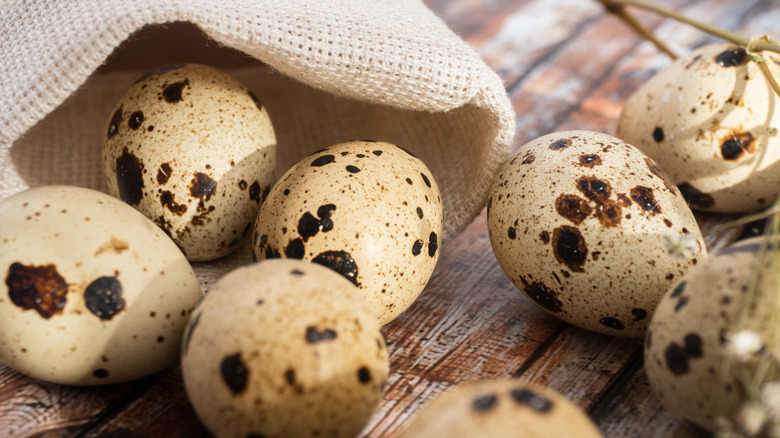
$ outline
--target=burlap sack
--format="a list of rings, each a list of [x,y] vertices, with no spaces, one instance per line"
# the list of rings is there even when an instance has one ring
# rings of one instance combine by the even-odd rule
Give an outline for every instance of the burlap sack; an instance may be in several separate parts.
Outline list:
[[[488,188],[510,148],[514,132],[514,113],[501,80],[476,54],[419,0],[134,0],[53,0],[43,1],[2,0],[0,7],[0,199],[27,188],[48,184],[70,184],[106,190],[102,172],[101,147],[110,110],[128,86],[148,70],[176,62],[192,60],[211,64],[233,73],[260,97],[272,117],[280,149],[278,176],[299,159],[317,149],[342,141],[367,138],[392,142],[412,151],[427,163],[440,186],[445,209],[445,243],[469,224],[485,205]],[[196,267],[205,285],[232,267],[249,259],[246,247],[235,256]],[[209,54],[235,51],[244,54],[224,67],[210,62]],[[179,47],[168,49],[169,58],[190,56],[194,59],[165,59],[147,51],[165,47],[178,37]]]

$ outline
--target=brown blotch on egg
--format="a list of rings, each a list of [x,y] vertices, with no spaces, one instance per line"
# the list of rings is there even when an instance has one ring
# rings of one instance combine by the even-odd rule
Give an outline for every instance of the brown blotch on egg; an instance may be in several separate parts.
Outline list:
[[[156,177],[157,181],[161,186],[167,183],[172,174],[172,168],[169,163],[162,163],[158,169],[158,172]]]
[[[661,209],[656,200],[652,189],[644,186],[636,186],[630,190],[630,196],[643,210],[652,214],[653,215],[661,213]]]
[[[591,214],[593,210],[586,200],[576,195],[566,194],[561,194],[555,201],[555,208],[557,213],[561,216],[575,224],[580,224]]]
[[[59,273],[54,265],[50,264],[38,266],[32,265],[25,265],[14,261],[9,267],[5,281],[11,301],[16,306],[26,310],[35,310],[41,317],[48,319],[57,314],[62,313],[67,301],[67,290],[68,286],[65,280]]]

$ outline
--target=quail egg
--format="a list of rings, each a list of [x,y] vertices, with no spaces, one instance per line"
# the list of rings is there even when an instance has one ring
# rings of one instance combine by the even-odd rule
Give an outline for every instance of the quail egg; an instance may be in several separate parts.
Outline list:
[[[194,312],[183,345],[182,371],[187,394],[198,416],[209,429],[219,437],[271,436],[276,437],[355,437],[367,423],[381,399],[388,372],[388,354],[376,315],[351,282],[331,270],[317,264],[288,259],[266,261],[234,270],[218,281]]]
[[[191,266],[179,249],[154,223],[126,204],[106,194],[88,189],[65,186],[46,186],[23,191],[0,202],[0,270],[4,280],[0,285],[0,361],[27,375],[50,382],[75,385],[95,385],[117,383],[141,378],[174,366],[179,360],[179,346],[184,328],[192,310],[202,296],[200,287]]]
[[[644,84],[626,102],[619,120],[616,136],[638,147],[665,169],[694,209],[718,212],[745,212],[768,206],[780,195],[780,138],[777,131],[780,127],[780,99],[770,88],[755,62],[751,62],[745,49],[729,43],[717,43],[704,46],[675,61]],[[763,53],[770,61],[765,64],[776,78],[780,78],[780,54]]]
[[[103,155],[105,175],[110,193],[136,208],[160,226],[180,247],[190,261],[208,261],[230,254],[249,232],[262,202],[274,180],[274,168],[276,161],[276,137],[267,111],[258,98],[235,78],[214,68],[187,63],[147,74],[130,87],[114,108],[107,127]]]
[[[338,144],[316,152],[294,165],[272,189],[256,220],[253,247],[257,260],[280,257],[302,259],[329,267],[351,281],[371,304],[383,324],[393,320],[413,303],[429,281],[438,260],[443,224],[442,204],[438,188],[432,174],[422,161],[401,148],[387,142],[356,141]]]
[[[499,264],[516,287],[548,313],[577,326],[605,334],[630,337],[642,336],[658,302],[673,281],[678,279],[707,252],[698,225],[684,198],[659,166],[634,147],[609,135],[586,131],[564,131],[543,136],[524,145],[500,170],[489,197],[487,216],[490,242]]]

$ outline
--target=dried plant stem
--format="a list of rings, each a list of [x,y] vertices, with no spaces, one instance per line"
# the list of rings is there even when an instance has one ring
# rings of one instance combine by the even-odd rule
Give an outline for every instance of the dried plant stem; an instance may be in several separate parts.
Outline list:
[[[623,21],[636,32],[644,38],[652,43],[660,51],[666,54],[673,60],[679,57],[661,40],[654,35],[654,33],[634,18],[634,16],[627,12],[624,7],[609,0],[598,0],[604,5],[606,10],[619,18]]]

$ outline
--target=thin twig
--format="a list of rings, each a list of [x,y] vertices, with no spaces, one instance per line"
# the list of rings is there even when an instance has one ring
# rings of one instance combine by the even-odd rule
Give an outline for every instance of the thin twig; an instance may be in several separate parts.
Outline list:
[[[652,31],[651,31],[640,22],[621,5],[614,4],[611,0],[600,0],[608,12],[616,16],[624,22],[642,37],[650,42],[660,51],[668,55],[673,60],[677,59],[678,55],[661,40],[654,35]]]

